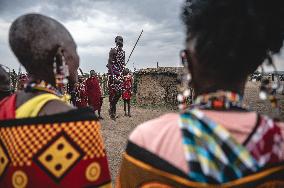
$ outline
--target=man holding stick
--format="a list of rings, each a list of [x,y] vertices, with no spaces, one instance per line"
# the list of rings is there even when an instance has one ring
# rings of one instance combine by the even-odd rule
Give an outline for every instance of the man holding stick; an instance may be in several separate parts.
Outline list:
[[[121,96],[123,79],[122,73],[124,69],[125,65],[125,52],[123,49],[123,39],[120,35],[115,38],[116,47],[111,49],[109,53],[109,58],[107,68],[108,66],[109,81],[108,85],[109,89],[109,99],[110,107],[109,112],[111,119],[115,120],[116,118],[116,105],[119,100]]]

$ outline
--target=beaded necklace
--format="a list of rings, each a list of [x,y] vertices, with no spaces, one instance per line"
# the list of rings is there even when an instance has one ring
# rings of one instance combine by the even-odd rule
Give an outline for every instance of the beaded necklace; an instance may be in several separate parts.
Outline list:
[[[61,92],[58,91],[55,87],[48,83],[42,80],[40,81],[33,81],[25,85],[25,90],[26,92],[30,92],[41,91],[53,94],[61,98],[64,96]]]
[[[198,96],[191,107],[192,108],[197,107],[202,109],[215,110],[229,110],[248,111],[249,107],[243,103],[243,97],[239,94],[229,91],[217,91],[217,92],[205,94]]]

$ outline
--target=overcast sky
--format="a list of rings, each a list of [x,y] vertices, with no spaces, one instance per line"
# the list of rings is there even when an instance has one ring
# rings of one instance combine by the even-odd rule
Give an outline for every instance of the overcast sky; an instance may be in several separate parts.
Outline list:
[[[80,58],[80,66],[85,72],[94,69],[99,72],[106,72],[106,65],[110,48],[115,46],[114,41],[115,36],[120,35],[124,37],[124,48],[126,52],[126,58],[130,53],[132,48],[142,29],[144,32],[138,45],[132,56],[128,66],[133,70],[134,65],[136,69],[151,67],[155,67],[158,60],[160,66],[179,66],[179,51],[183,48],[184,30],[180,20],[180,10],[183,0],[43,0],[39,1],[35,0],[0,0],[0,63],[18,70],[19,65],[16,59],[10,50],[8,43],[8,33],[11,22],[19,16],[28,13],[37,12],[54,18],[64,24],[71,33],[75,40],[78,46],[78,51]],[[284,70],[283,53],[276,60],[279,69]]]

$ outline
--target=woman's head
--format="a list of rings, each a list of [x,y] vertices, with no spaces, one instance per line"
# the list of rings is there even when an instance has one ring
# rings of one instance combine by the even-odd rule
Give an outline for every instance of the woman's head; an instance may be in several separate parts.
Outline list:
[[[268,56],[279,52],[282,46],[284,37],[284,2],[281,0],[268,1],[262,0],[187,0],[184,7],[182,16],[186,29],[187,38],[186,44],[190,60],[189,67],[192,74],[194,88],[196,89],[198,94],[220,89],[227,90],[235,90],[238,92],[243,89],[247,76],[256,70],[258,66],[262,64]]]
[[[57,62],[59,56],[64,56],[65,61],[69,68],[70,75],[69,79],[72,83],[76,82],[77,78],[77,70],[79,66],[79,58],[76,51],[76,45],[71,35],[65,27],[57,21],[49,17],[44,16],[39,14],[28,14],[20,17],[15,20],[12,24],[10,28],[9,37],[9,42],[12,50],[19,61],[22,64],[33,79],[38,79],[47,81],[54,85],[55,81],[53,70],[54,57]]]

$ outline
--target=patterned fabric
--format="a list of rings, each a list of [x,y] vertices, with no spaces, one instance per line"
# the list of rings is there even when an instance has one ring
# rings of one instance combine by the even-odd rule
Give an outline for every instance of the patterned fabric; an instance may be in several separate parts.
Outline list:
[[[75,105],[80,108],[87,107],[88,105],[88,96],[87,94],[85,82],[81,82],[83,83],[78,83],[75,88]]]
[[[127,74],[129,75],[124,76],[123,89],[123,91],[122,96],[123,100],[129,100],[131,99],[132,87],[132,78],[131,74]]]
[[[282,162],[267,166],[262,168],[258,171],[236,180],[225,182],[227,183],[210,183],[198,182],[170,163],[152,152],[129,141],[127,145],[126,151],[123,157],[119,175],[117,178],[115,187],[120,188],[136,187],[149,188],[188,188],[234,188],[238,187],[247,188],[269,188],[284,187],[284,163]]]
[[[257,161],[259,166],[263,166],[269,164],[271,164],[282,161],[284,158],[284,154],[283,147],[284,141],[281,134],[281,129],[277,126],[273,120],[266,116],[259,116],[259,121],[252,135],[248,138],[246,143],[245,145],[252,155]]]
[[[219,91],[211,93],[201,95],[196,98],[192,107],[197,106],[200,108],[205,109],[224,110],[228,109],[232,109],[236,110],[236,109],[240,110],[244,110],[249,108],[248,106],[243,103],[243,96],[240,95],[236,93],[229,91]]]
[[[209,118],[205,117],[203,113],[197,110],[191,110],[181,115],[180,127],[181,127],[186,160],[188,161],[189,171],[188,176],[192,179],[199,182],[222,183],[243,177],[248,173],[257,171],[260,168],[256,161],[251,155],[247,149],[234,140],[228,131],[221,126],[210,120]]]
[[[117,91],[121,91],[122,89],[123,80],[122,73],[123,69],[124,71],[125,61],[125,51],[121,48],[115,47],[114,49],[116,52],[114,57],[112,61],[112,67],[113,75],[109,77],[109,83],[110,89]]]
[[[24,103],[16,109],[16,94],[10,96],[4,99],[0,102],[0,120],[15,119],[19,118],[36,117],[44,105],[49,102],[53,100],[65,100],[62,98],[60,98],[53,94],[47,93],[39,95],[38,95],[32,98]]]
[[[50,116],[46,116],[34,118],[30,118],[0,122],[0,187],[10,188],[33,187],[66,187],[70,188],[81,187],[111,187],[110,178],[105,150],[100,132],[101,127],[99,123],[95,118],[91,110],[75,110],[67,113]]]

